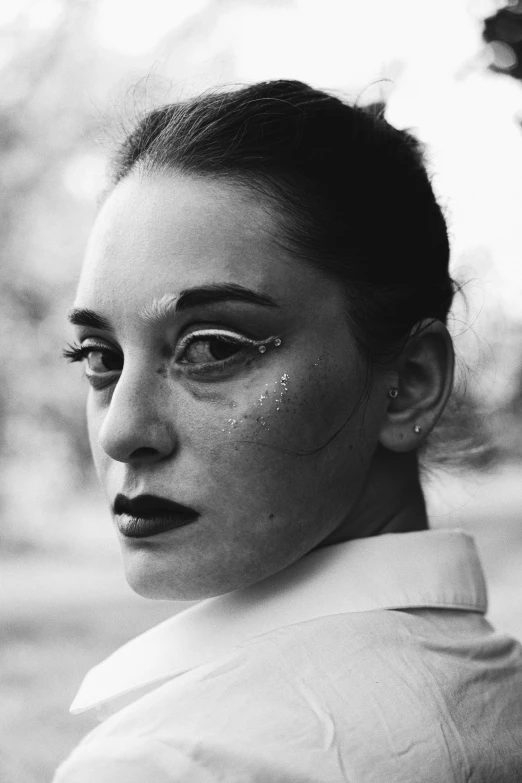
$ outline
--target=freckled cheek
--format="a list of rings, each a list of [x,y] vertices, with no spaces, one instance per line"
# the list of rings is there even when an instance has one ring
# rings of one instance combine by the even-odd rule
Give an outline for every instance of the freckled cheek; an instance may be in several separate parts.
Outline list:
[[[346,395],[346,389],[313,369],[304,373],[300,379],[296,373],[284,372],[273,379],[236,392],[228,401],[229,405],[224,404],[215,410],[216,415],[209,420],[205,417],[196,419],[199,435],[193,432],[202,447],[206,448],[216,463],[216,468],[237,461],[257,462],[262,471],[266,462],[273,464],[291,460],[305,452],[319,449],[352,413],[351,395]]]
[[[357,391],[354,384],[346,383],[346,368],[331,367],[331,362],[326,366],[313,365],[296,372],[285,372],[274,382],[266,383],[262,393],[249,407],[249,415],[253,417],[265,434],[269,433],[273,439],[286,439],[295,446],[297,450],[307,451],[316,449],[330,437],[352,414],[357,405]]]

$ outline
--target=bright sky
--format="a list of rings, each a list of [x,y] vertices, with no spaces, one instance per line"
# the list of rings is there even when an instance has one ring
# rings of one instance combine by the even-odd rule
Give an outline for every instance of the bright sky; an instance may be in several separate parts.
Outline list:
[[[130,56],[142,55],[152,50],[163,35],[170,30],[174,29],[207,5],[207,0],[99,0],[99,9],[97,19],[97,31],[98,39],[102,45]]]

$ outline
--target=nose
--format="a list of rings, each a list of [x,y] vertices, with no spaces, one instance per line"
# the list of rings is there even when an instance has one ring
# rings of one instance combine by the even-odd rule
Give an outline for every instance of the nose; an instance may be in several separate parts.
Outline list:
[[[172,402],[159,379],[144,371],[136,372],[130,368],[123,371],[115,387],[109,404],[98,432],[99,445],[111,459],[121,462],[155,462],[171,455],[177,448],[177,438],[173,419]]]

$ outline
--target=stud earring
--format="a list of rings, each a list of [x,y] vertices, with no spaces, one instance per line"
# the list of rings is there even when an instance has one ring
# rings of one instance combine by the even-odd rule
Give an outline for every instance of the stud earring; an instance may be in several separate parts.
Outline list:
[[[395,387],[390,387],[388,390],[388,396],[393,399],[395,399],[398,395],[399,392],[397,388]]]
[[[267,349],[266,346],[267,345],[260,345],[258,348],[259,352],[261,353],[265,353]]]
[[[282,342],[281,338],[275,338],[274,343],[275,347],[279,347],[280,346]]]
[[[415,425],[413,429],[415,433],[416,434],[420,434],[422,430],[422,429],[419,425]]]

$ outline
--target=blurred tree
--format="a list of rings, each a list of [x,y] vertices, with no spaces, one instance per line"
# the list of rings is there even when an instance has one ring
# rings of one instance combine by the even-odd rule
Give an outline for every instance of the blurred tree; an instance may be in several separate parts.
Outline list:
[[[71,164],[82,153],[93,152],[92,136],[99,120],[85,98],[92,54],[87,34],[92,2],[58,3],[58,12],[49,24],[33,26],[30,15],[36,4],[27,3],[22,14],[0,29],[3,51],[8,53],[0,71],[0,294],[3,327],[0,342],[0,443],[2,451],[2,534],[4,541],[32,536],[31,526],[45,525],[49,518],[44,509],[56,511],[57,501],[81,486],[89,469],[81,392],[58,358],[64,333],[64,315],[72,296],[87,226],[94,212],[94,203],[72,198],[65,176]]]

